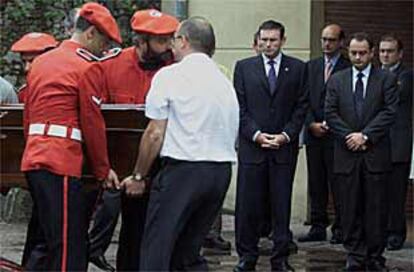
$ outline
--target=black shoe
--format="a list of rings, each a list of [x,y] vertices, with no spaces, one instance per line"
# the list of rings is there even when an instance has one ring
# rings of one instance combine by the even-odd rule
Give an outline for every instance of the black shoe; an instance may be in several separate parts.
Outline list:
[[[208,238],[204,239],[203,246],[204,249],[215,250],[219,251],[230,252],[231,250],[231,244],[230,242],[225,240],[220,236],[217,238]]]
[[[389,237],[388,236],[387,243],[387,250],[392,251],[400,250],[403,246],[404,242],[403,238],[400,236],[393,235]]]
[[[326,235],[326,230],[321,228],[317,228],[311,227],[310,231],[307,234],[300,237],[298,239],[299,242],[308,242],[321,241],[325,241],[326,239],[327,233]]]
[[[298,245],[292,240],[290,240],[288,246],[289,254],[296,254],[298,251]]]
[[[279,272],[284,271],[282,272],[289,271],[295,271],[293,267],[286,261],[282,261],[284,262],[272,263],[271,267],[271,271],[274,272]]]
[[[343,242],[343,237],[342,232],[338,231],[337,231],[333,233],[331,238],[330,241],[331,244],[342,244]]]
[[[238,272],[251,271],[255,271],[256,261],[248,260],[240,260],[236,266],[234,267],[233,272]]]
[[[99,268],[104,271],[114,272],[115,270],[115,269],[112,265],[107,262],[106,258],[102,255],[97,255],[99,256],[90,257],[88,261],[92,263]]]
[[[371,261],[373,262],[368,262],[366,267],[366,271],[373,271],[377,272],[377,271],[381,272],[385,272],[389,271],[385,265],[385,264],[382,263],[377,261]]]

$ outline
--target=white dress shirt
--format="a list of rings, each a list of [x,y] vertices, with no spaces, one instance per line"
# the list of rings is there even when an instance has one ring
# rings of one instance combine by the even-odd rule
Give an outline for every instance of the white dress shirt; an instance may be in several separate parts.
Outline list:
[[[188,55],[180,62],[161,69],[154,77],[146,101],[146,116],[151,119],[162,120],[168,119],[164,141],[160,153],[161,157],[169,157],[180,160],[195,161],[236,162],[236,156],[235,146],[239,125],[239,106],[235,91],[232,84],[220,70],[215,62],[205,54],[199,53],[193,53]]]
[[[354,93],[355,92],[356,84],[358,77],[359,72],[361,72],[365,75],[362,77],[363,87],[363,95],[365,99],[366,94],[366,90],[369,77],[372,65],[370,63],[365,69],[361,71],[357,70],[353,65],[352,70],[352,79],[353,85],[352,89]]]
[[[279,53],[276,57],[272,59],[275,62],[274,66],[276,75],[276,79],[278,77],[279,73],[282,56],[282,53],[279,52]],[[262,56],[267,77],[269,76],[269,72],[271,68],[271,65],[267,63],[271,60],[271,59],[266,56],[266,55],[262,53]]]
[[[18,103],[18,98],[13,86],[7,81],[2,77],[0,75],[0,104],[11,104]]]

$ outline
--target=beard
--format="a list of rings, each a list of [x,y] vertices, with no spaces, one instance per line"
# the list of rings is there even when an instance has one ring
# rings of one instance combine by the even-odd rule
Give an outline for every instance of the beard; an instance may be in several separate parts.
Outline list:
[[[161,53],[157,53],[152,50],[148,43],[148,51],[144,54],[142,55],[143,61],[139,62],[140,67],[145,70],[156,70],[167,64],[172,63],[174,58],[172,51],[170,49],[166,51]]]

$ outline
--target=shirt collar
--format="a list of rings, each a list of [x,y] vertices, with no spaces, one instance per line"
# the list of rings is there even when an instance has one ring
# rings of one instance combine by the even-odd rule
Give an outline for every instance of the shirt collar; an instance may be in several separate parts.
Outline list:
[[[324,57],[325,65],[328,61],[333,65],[331,66],[335,66],[337,62],[340,57],[340,56],[341,55],[339,51],[338,53],[334,55],[334,56],[330,58],[326,55],[324,55]]]
[[[186,62],[194,60],[211,60],[211,59],[207,54],[199,52],[193,52],[183,57],[183,60],[182,58],[181,62],[185,61]]]
[[[282,54],[280,51],[277,56],[274,59],[273,57],[273,61],[277,64],[280,64],[281,62]],[[262,53],[262,57],[265,64],[269,64],[268,63],[271,59],[264,54],[265,53]]]
[[[358,73],[361,72],[362,72],[363,75],[364,73],[364,78],[368,78],[371,70],[372,64],[370,64],[372,63],[368,64],[366,68],[364,70],[360,71],[353,66],[352,68],[353,72],[353,77],[357,78]]]
[[[383,65],[382,64],[382,69],[391,71],[392,72],[393,72],[398,69],[399,65],[400,67],[401,62],[397,62],[397,63],[388,68],[387,68]]]

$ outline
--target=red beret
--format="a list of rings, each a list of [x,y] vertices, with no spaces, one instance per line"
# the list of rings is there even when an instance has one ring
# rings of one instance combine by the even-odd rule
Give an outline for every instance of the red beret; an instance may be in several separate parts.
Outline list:
[[[26,53],[30,52],[37,53],[41,53],[47,49],[56,47],[58,43],[53,36],[45,33],[32,32],[26,34],[13,44],[10,51],[21,53]]]
[[[115,20],[108,9],[101,5],[93,2],[85,3],[81,8],[79,12],[79,16],[83,17],[87,21],[98,28],[104,34],[116,42],[120,44],[122,43],[122,40],[118,26]]]
[[[176,18],[170,15],[166,14],[154,9],[150,9],[148,10],[141,10],[136,12],[131,19],[131,27],[134,31],[149,34],[158,35],[162,35],[171,34],[175,32],[178,26],[179,22]]]

